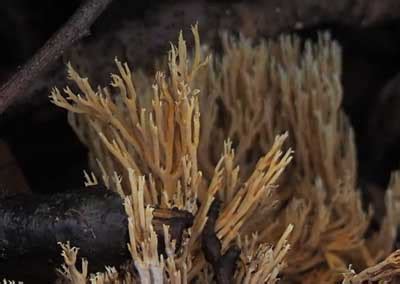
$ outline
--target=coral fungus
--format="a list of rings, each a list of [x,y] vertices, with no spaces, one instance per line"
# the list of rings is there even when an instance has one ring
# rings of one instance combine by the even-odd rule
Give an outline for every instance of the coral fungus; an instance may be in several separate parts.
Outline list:
[[[230,281],[237,283],[276,283],[280,277],[283,282],[321,283],[360,283],[366,280],[387,280],[399,270],[397,253],[378,265],[393,250],[398,217],[399,179],[395,173],[387,193],[387,214],[379,231],[366,235],[372,211],[363,208],[356,182],[357,176],[356,153],[352,128],[340,107],[342,98],[340,46],[326,34],[321,34],[317,42],[302,43],[296,36],[282,36],[273,41],[261,41],[257,44],[246,38],[237,39],[227,34],[222,36],[223,54],[204,57],[209,48],[200,45],[197,27],[193,27],[194,51],[189,53],[181,33],[177,46],[172,45],[164,71],[156,73],[154,79],[141,74],[132,74],[127,65],[115,60],[119,74],[112,74],[111,87],[93,89],[87,78],[83,78],[68,64],[69,78],[75,82],[81,95],[66,87],[64,96],[57,88],[52,91],[51,99],[54,104],[69,111],[70,123],[81,140],[90,150],[90,164],[95,176],[102,177],[102,183],[125,198],[125,207],[129,220],[129,249],[132,259],[125,270],[107,268],[105,273],[89,276],[85,260],[80,273],[75,267],[78,251],[67,244],[62,245],[65,262],[60,280],[72,283],[198,283],[224,282],[218,274],[220,262],[210,263],[205,255],[202,235],[214,202],[220,202],[219,214],[213,223],[219,251],[214,253],[222,258],[237,247],[241,253],[230,268],[235,269]],[[185,232],[180,247],[171,237],[168,226],[164,226],[164,239],[159,239],[152,225],[153,208],[176,208],[186,210],[194,216],[193,226]],[[164,252],[159,251],[159,242],[163,242]],[[355,272],[370,267],[359,275]],[[97,183],[88,178],[87,184]]]

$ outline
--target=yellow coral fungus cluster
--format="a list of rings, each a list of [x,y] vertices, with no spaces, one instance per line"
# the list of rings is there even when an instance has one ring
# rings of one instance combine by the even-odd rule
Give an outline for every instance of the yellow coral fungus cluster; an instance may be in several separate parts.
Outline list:
[[[233,278],[234,283],[276,283],[280,277],[283,282],[326,283],[357,283],[363,277],[348,270],[350,264],[358,271],[382,261],[392,250],[398,223],[400,182],[395,173],[387,197],[387,216],[379,233],[366,237],[371,211],[364,211],[356,184],[356,155],[352,129],[340,107],[342,96],[340,47],[326,35],[321,35],[316,43],[303,43],[295,36],[283,36],[275,41],[261,41],[258,45],[243,37],[238,40],[226,35],[222,36],[223,54],[212,58],[202,56],[207,48],[200,45],[197,27],[192,27],[195,45],[192,56],[181,34],[177,46],[171,46],[165,72],[157,72],[153,80],[143,75],[132,75],[127,65],[116,60],[119,75],[113,74],[110,87],[93,89],[87,78],[83,78],[68,65],[69,78],[75,82],[81,95],[66,87],[64,96],[58,89],[53,89],[51,97],[53,103],[68,110],[71,125],[81,140],[90,150],[90,164],[95,176],[101,176],[104,184],[125,198],[125,206],[129,219],[129,248],[136,273],[119,273],[113,268],[107,268],[106,273],[88,276],[85,261],[81,273],[74,267],[78,250],[63,244],[66,265],[62,271],[63,278],[72,283],[202,283],[214,282],[214,271],[205,259],[201,244],[201,237],[210,207],[215,199],[221,200],[221,210],[214,227],[223,253],[235,244],[241,251]],[[151,224],[153,207],[184,209],[194,215],[193,226],[183,235],[183,244],[178,248],[168,232],[168,227],[164,227],[165,256],[157,250],[159,240]],[[372,279],[385,279],[394,275],[381,268]],[[392,272],[399,269],[397,256],[393,256],[392,268]],[[97,182],[87,175],[88,185]]]

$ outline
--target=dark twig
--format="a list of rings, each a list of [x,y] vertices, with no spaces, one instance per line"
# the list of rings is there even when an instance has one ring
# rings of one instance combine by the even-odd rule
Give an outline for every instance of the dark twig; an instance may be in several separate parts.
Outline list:
[[[240,249],[235,245],[231,247],[226,251],[224,255],[221,255],[221,243],[216,235],[215,230],[215,224],[219,214],[220,202],[217,200],[215,200],[212,205],[208,213],[208,217],[207,222],[204,228],[202,236],[202,245],[205,257],[208,262],[212,265],[214,272],[216,283],[221,284],[226,284],[233,283],[233,278],[236,267],[236,262],[240,254]]]
[[[31,83],[35,79],[52,63],[56,61],[63,53],[66,50],[81,38],[90,34],[90,28],[93,23],[113,0],[85,0],[82,4],[69,19],[45,44],[27,63],[0,88],[0,114],[2,114],[17,98],[21,96]]]

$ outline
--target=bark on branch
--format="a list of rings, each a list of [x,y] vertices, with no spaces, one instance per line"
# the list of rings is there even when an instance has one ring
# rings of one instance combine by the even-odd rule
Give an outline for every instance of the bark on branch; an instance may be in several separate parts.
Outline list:
[[[0,88],[0,115],[4,112],[11,103],[25,91],[33,80],[41,75],[44,70],[53,62],[61,56],[65,50],[71,46],[77,41],[90,33],[90,27],[97,18],[113,0],[86,0],[82,4],[70,18],[65,25],[61,27],[29,61],[15,74]]]

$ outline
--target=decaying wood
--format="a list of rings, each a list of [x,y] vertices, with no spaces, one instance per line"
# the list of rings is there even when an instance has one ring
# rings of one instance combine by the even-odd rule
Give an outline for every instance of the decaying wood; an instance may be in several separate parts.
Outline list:
[[[55,278],[55,268],[61,264],[60,248],[56,243],[69,241],[71,245],[79,246],[81,256],[87,258],[91,263],[90,268],[92,272],[101,271],[106,263],[117,267],[130,259],[127,245],[128,239],[128,217],[125,212],[122,198],[114,192],[97,187],[83,189],[49,195],[20,195],[10,196],[0,200],[0,256],[1,276],[10,279],[16,279],[34,283],[48,283]],[[177,243],[181,243],[182,231],[188,228],[192,221],[192,215],[184,211],[176,210],[154,209],[153,225],[160,238],[164,237],[163,224],[170,226],[170,232],[176,236]],[[26,267],[21,271],[21,265]]]
[[[362,271],[358,274],[354,274],[354,271],[350,271],[345,277],[343,284],[351,284],[374,283],[399,283],[398,275],[400,267],[400,251],[398,250],[390,255],[384,260],[377,264]]]

